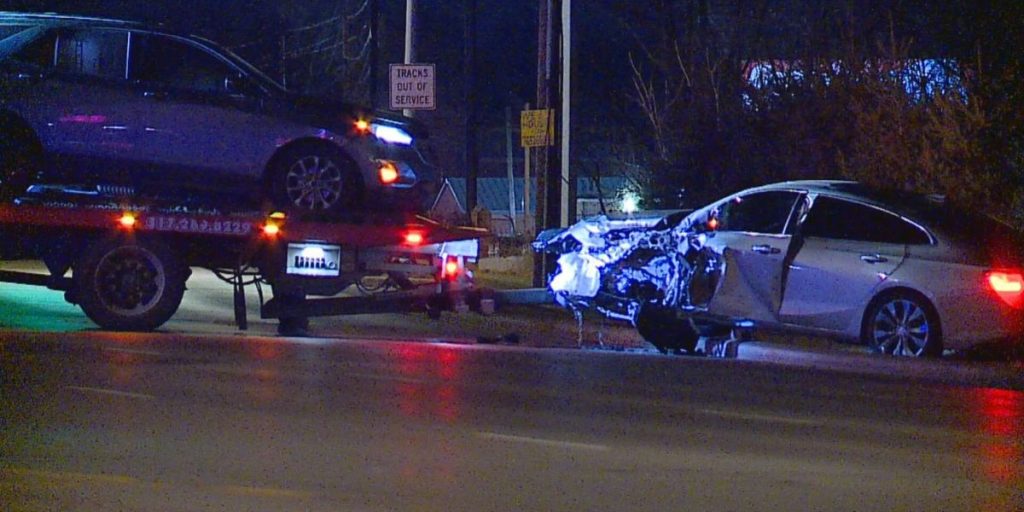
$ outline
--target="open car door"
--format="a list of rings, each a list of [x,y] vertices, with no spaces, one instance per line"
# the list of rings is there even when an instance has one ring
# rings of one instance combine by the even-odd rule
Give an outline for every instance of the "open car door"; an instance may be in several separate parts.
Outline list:
[[[775,322],[781,303],[792,238],[791,231],[796,208],[803,195],[800,191],[775,191],[751,192],[729,198],[711,212],[718,224],[717,230],[709,235],[704,249],[716,254],[719,264],[715,267],[720,274],[714,282],[715,287],[706,306],[707,312],[713,315],[738,319]]]

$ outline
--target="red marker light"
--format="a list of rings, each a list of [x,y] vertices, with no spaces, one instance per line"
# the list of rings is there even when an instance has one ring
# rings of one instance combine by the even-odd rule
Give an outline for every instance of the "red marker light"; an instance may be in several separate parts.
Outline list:
[[[421,245],[424,241],[424,235],[420,232],[416,231],[412,231],[405,234],[404,239],[404,243],[407,245],[416,246]]]
[[[1024,303],[1024,276],[1021,272],[1007,271],[991,271],[986,274],[986,279],[989,286],[1006,304],[1016,308],[1021,307]]]
[[[719,222],[717,218],[713,217],[712,218],[708,220],[707,225],[709,229],[713,231],[717,229],[719,226]]]
[[[126,212],[117,220],[122,227],[130,229],[134,227],[137,221],[136,217],[133,213]]]
[[[444,267],[444,276],[450,280],[454,279],[458,276],[460,268],[458,260],[456,256],[448,255]]]

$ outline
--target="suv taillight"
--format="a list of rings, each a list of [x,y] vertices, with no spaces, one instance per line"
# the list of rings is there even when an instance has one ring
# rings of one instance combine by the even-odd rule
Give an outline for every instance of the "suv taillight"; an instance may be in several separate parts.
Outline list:
[[[1018,308],[1024,306],[1024,275],[1019,271],[1011,271],[1000,270],[986,272],[986,280],[989,287],[994,292],[1007,304],[1013,307]]]

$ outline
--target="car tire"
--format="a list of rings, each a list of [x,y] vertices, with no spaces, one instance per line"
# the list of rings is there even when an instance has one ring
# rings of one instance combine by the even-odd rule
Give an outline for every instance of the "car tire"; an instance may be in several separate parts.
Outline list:
[[[151,331],[163,325],[176,312],[181,302],[190,270],[163,244],[158,242],[125,238],[106,238],[89,245],[75,266],[73,274],[76,300],[87,316],[102,328],[120,331]]]
[[[682,351],[689,353],[694,353],[700,334],[693,322],[687,318],[679,318],[673,309],[654,303],[644,303],[639,308],[634,318],[634,326],[642,338],[663,353],[675,353]]]
[[[921,357],[939,357],[943,351],[942,335],[939,317],[932,304],[919,294],[905,291],[898,291],[881,295],[873,300],[866,310],[862,325],[861,336],[862,340],[873,352],[894,355]]]
[[[273,160],[269,174],[269,196],[275,208],[304,218],[317,217],[337,218],[342,215],[360,210],[362,185],[356,165],[351,159],[336,149],[322,144],[302,144],[285,150]]]

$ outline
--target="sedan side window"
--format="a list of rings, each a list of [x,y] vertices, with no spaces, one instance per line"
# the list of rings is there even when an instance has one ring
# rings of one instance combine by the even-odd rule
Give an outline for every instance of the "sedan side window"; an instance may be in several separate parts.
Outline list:
[[[718,209],[719,231],[738,231],[765,234],[783,234],[799,193],[784,191],[768,191],[740,196],[722,204]]]
[[[127,32],[110,30],[80,30],[63,32],[57,37],[56,66],[58,70],[76,74],[103,78],[124,80],[126,78]]]
[[[227,83],[238,78],[239,72],[220,60],[202,48],[165,36],[141,34],[133,34],[133,45],[131,59],[131,78],[143,83],[160,85],[169,89],[205,93],[222,94],[227,92]]]
[[[894,214],[877,208],[834,198],[819,196],[815,200],[801,229],[804,236],[883,243],[919,245],[931,243],[931,239],[924,231]]]

